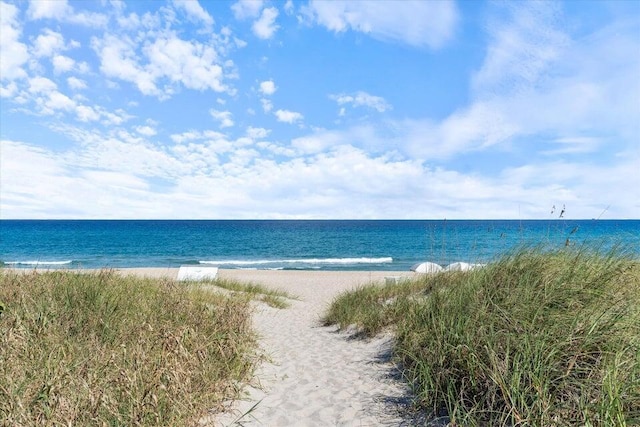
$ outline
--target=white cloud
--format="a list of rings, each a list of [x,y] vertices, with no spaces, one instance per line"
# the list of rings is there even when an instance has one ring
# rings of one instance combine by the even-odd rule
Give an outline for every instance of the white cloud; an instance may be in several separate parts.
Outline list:
[[[157,131],[153,128],[149,126],[138,126],[135,128],[137,132],[144,136],[151,137],[157,134]]]
[[[225,135],[217,131],[209,130],[201,131],[194,130],[176,134],[172,134],[171,139],[175,142],[179,144],[187,143],[189,142],[207,139],[212,140],[224,139]]]
[[[243,20],[249,18],[257,18],[259,15],[265,1],[259,0],[240,0],[232,5],[231,8],[233,12],[236,19]]]
[[[180,81],[185,87],[200,90],[210,89],[220,93],[227,89],[221,82],[223,77],[222,67],[216,63],[218,59],[215,49],[200,43],[186,41],[173,36],[165,38],[159,38],[152,44],[144,50],[150,61],[149,68],[154,76],[165,76],[174,81]]]
[[[305,157],[296,157],[284,147],[262,142],[254,148],[237,148],[252,141],[230,141],[216,131],[195,131],[171,135],[180,144],[166,151],[122,131],[111,137],[76,129],[73,138],[82,143],[65,152],[55,153],[23,143],[3,140],[0,167],[3,172],[3,193],[0,208],[6,218],[29,217],[209,218],[213,215],[222,218],[464,218],[546,217],[551,203],[565,203],[572,217],[597,217],[607,205],[611,205],[608,215],[621,217],[640,208],[640,199],[629,196],[640,183],[633,179],[619,181],[618,176],[636,176],[638,153],[623,157],[608,166],[586,165],[556,161],[504,169],[493,178],[461,173],[444,167],[432,168],[418,160],[409,160],[393,153],[372,154],[348,144],[350,136],[337,132],[315,133],[295,142],[297,149],[307,148]],[[153,189],[150,184],[157,176],[166,183],[161,189]],[[255,128],[246,132],[254,135],[265,134],[265,129]],[[312,149],[309,141],[314,138],[323,146]],[[267,152],[284,156],[279,160],[264,156]],[[83,203],[89,197],[97,203]]]
[[[278,121],[291,124],[302,120],[304,116],[300,113],[286,110],[279,109],[274,113],[276,116]]]
[[[96,110],[89,106],[80,105],[75,108],[76,115],[81,122],[85,122],[96,121],[100,119],[100,114]]]
[[[268,39],[272,38],[276,31],[280,28],[275,22],[278,15],[278,10],[274,7],[270,7],[263,10],[261,15],[259,19],[255,21],[252,27],[254,34],[258,37],[262,39]]]
[[[264,98],[260,100],[262,105],[264,113],[268,113],[273,109],[273,105],[271,101],[271,100]]]
[[[274,82],[271,80],[267,80],[269,81],[264,81],[260,83],[260,92],[265,95],[269,96],[275,93],[277,89]]]
[[[329,148],[342,145],[348,145],[347,139],[342,132],[322,131],[306,136],[295,138],[291,141],[291,146],[300,153],[305,154],[314,154],[323,152],[328,150]]]
[[[35,56],[40,57],[44,56],[45,57],[51,56],[55,53],[65,48],[64,40],[63,36],[59,33],[53,31],[49,29],[45,29],[42,34],[37,37],[34,43],[34,48],[33,52]]]
[[[195,41],[185,41],[170,33],[147,42],[142,49],[143,57],[149,61],[145,64],[140,62],[140,54],[137,49],[138,45],[127,37],[108,35],[103,39],[94,38],[91,44],[99,56],[101,64],[100,69],[106,76],[134,83],[143,94],[157,96],[161,98],[169,98],[174,92],[173,85],[180,84],[189,89],[204,90],[212,90],[218,92],[223,92],[229,90],[223,82],[224,75],[223,69],[218,63],[219,59],[214,47]],[[158,86],[164,84],[163,88]]]
[[[76,90],[80,90],[88,88],[86,82],[76,77],[71,77],[67,78],[67,83],[71,89]]]
[[[14,5],[0,2],[0,34],[3,34],[0,38],[0,78],[3,80],[11,80],[26,77],[26,73],[22,67],[26,63],[29,58],[28,51],[26,45],[20,42],[21,28],[17,18],[18,10]]]
[[[27,12],[28,17],[33,20],[47,19],[51,19],[92,27],[104,27],[109,19],[104,15],[96,13],[81,12],[77,12],[69,5],[67,0],[31,0]]]
[[[48,94],[48,98],[41,98],[42,102],[41,105],[43,113],[48,114],[52,114],[59,110],[67,111],[67,112],[75,110],[77,105],[76,102],[67,96],[57,91],[53,91]]]
[[[354,107],[364,106],[375,110],[379,112],[384,112],[392,108],[384,98],[368,94],[362,90],[352,95],[343,94],[335,95],[330,95],[330,99],[335,100],[340,105],[350,104]]]
[[[240,0],[231,6],[233,12],[236,19],[240,20],[253,19],[252,30],[255,35],[262,39],[271,39],[279,27],[275,22],[279,13],[277,8],[273,7],[263,8],[264,4],[263,0]]]
[[[32,19],[42,19],[46,18],[53,19],[61,19],[65,17],[65,15],[69,13],[71,9],[66,0],[58,0],[56,1],[48,0],[42,1],[31,1],[29,5],[28,16]]]
[[[473,81],[476,91],[491,94],[497,91],[516,91],[533,84],[548,71],[553,62],[559,59],[569,45],[569,37],[557,28],[561,25],[558,19],[560,5],[554,3],[533,2],[525,4],[504,4],[511,19],[508,23],[495,21],[487,27],[492,38],[484,61],[480,69],[473,77]]]
[[[52,59],[52,63],[54,67],[54,72],[57,74],[70,71],[72,70],[75,64],[75,61],[67,56],[61,55],[55,55]]]
[[[155,83],[156,77],[137,63],[137,57],[134,43],[127,37],[117,37],[112,35],[108,35],[103,39],[94,38],[92,41],[92,46],[100,58],[100,70],[108,77],[113,77],[134,83],[141,92],[146,95],[160,95],[161,93]]]
[[[35,77],[29,80],[29,92],[34,93],[47,93],[57,89],[57,85],[51,80],[47,78],[43,77]]]
[[[394,41],[418,47],[440,48],[453,37],[459,18],[455,3],[450,1],[431,1],[411,0],[399,1],[375,0],[348,1],[344,0],[322,1],[310,1],[307,11],[311,18],[331,31],[342,32],[349,29],[367,34],[376,39]]]
[[[248,137],[252,138],[253,139],[262,139],[267,137],[271,131],[267,129],[254,127],[249,126],[246,131]]]
[[[293,1],[291,0],[287,0],[284,6],[284,9],[287,14],[290,15],[293,13],[294,9]]]
[[[211,116],[220,123],[220,128],[233,127],[234,123],[232,119],[232,113],[228,111],[219,111],[211,108],[210,112]]]
[[[87,122],[101,120],[106,125],[120,125],[133,117],[122,110],[118,109],[113,112],[109,111],[102,107],[82,104],[83,97],[79,96],[75,98],[71,98],[58,90],[57,84],[53,81],[44,77],[34,77],[28,80],[28,85],[24,102],[31,102],[35,105],[31,112],[42,115],[50,115],[67,113],[74,114],[76,119],[82,122]],[[67,84],[73,88],[83,88],[84,82],[74,77],[67,78]]]
[[[211,26],[214,24],[214,20],[206,10],[205,11],[197,0],[173,0],[173,4],[177,7],[185,11],[189,17],[201,21],[207,26]]]
[[[18,88],[15,82],[11,82],[5,86],[0,85],[0,97],[7,98],[13,97],[18,92]]]
[[[604,143],[584,143],[583,136],[606,136],[609,153],[637,143],[640,130],[637,119],[640,115],[640,103],[637,95],[640,91],[640,57],[628,53],[637,50],[637,41],[633,41],[633,30],[620,23],[574,40],[561,30],[562,20],[557,17],[557,3],[522,3],[517,7],[507,4],[500,4],[508,10],[502,21],[496,20],[489,26],[492,37],[485,59],[474,76],[470,104],[461,107],[440,121],[425,119],[396,121],[393,125],[400,149],[410,155],[425,159],[445,159],[475,151],[485,151],[493,147],[511,151],[515,149],[534,155],[567,155],[594,152]],[[535,144],[516,146],[532,139],[539,141],[537,150]]]

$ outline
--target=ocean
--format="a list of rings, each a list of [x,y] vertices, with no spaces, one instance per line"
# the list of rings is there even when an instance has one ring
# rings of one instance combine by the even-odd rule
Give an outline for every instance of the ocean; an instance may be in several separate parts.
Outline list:
[[[540,246],[544,248],[561,248],[568,245],[608,251],[615,247],[640,259],[640,220],[553,220],[9,220],[0,220],[0,265],[23,268],[116,268],[139,267],[178,267],[182,265],[215,265],[222,268],[332,270],[376,270],[407,271],[415,264],[429,260],[444,266],[454,262],[486,263],[513,249],[525,246]]]

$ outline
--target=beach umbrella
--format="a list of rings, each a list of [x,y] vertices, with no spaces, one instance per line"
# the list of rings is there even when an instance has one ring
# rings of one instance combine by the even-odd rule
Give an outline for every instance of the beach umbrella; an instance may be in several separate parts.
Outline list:
[[[424,263],[415,264],[415,265],[411,267],[411,270],[417,273],[435,273],[440,272],[444,269],[439,265],[431,262],[422,262]]]

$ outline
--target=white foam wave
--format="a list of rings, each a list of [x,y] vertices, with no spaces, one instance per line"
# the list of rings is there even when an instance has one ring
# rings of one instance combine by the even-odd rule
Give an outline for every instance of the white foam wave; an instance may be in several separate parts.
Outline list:
[[[372,264],[393,263],[393,257],[386,257],[372,258],[360,257],[358,258],[322,258],[300,259],[261,260],[202,260],[198,262],[201,264],[226,265],[254,265],[277,264]]]
[[[70,260],[66,260],[64,261],[16,261],[4,262],[5,265],[32,265],[36,266],[45,265],[67,265],[72,263],[74,261]]]

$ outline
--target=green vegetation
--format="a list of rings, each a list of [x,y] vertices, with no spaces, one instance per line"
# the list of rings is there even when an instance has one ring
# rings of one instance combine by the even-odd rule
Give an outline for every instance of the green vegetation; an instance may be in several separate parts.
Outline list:
[[[261,301],[274,308],[286,308],[290,306],[287,300],[295,299],[297,298],[284,291],[272,289],[262,285],[254,283],[244,283],[229,279],[224,279],[218,278],[214,280],[199,282],[197,286],[209,285],[231,291],[237,294],[245,294],[255,300]]]
[[[331,306],[324,320],[327,324],[354,325],[370,336],[388,327],[396,334],[395,354],[415,392],[417,406],[436,415],[448,414],[454,425],[570,426],[577,425],[608,426],[640,425],[640,264],[617,255],[604,255],[568,249],[550,253],[537,250],[522,250],[484,268],[473,272],[426,275],[418,281],[406,284],[361,288],[338,298]]]
[[[256,338],[250,328],[250,303],[246,295],[222,295],[193,286],[184,286],[173,281],[122,277],[107,271],[93,274],[62,272],[20,274],[0,269],[0,425],[69,425],[150,426],[192,425],[211,410],[221,410],[225,401],[238,397],[238,383],[250,379],[256,360]]]

